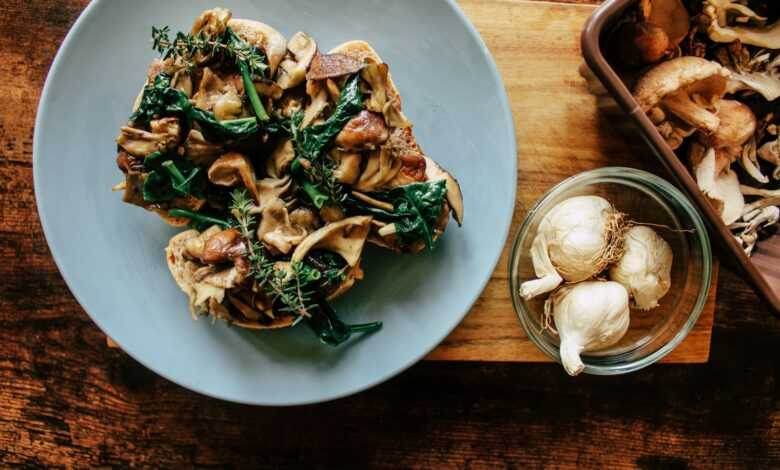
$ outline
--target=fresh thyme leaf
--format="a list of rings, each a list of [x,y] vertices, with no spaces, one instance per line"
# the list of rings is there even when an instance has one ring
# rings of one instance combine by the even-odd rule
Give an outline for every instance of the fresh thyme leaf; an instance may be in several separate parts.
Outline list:
[[[255,221],[254,216],[250,212],[255,207],[253,201],[248,195],[245,188],[234,190],[231,194],[232,202],[230,208],[230,212],[235,221],[234,226],[238,227],[243,237],[250,243],[254,237],[253,228]]]
[[[194,35],[178,32],[173,40],[170,37],[170,30],[169,26],[156,27],[152,26],[153,49],[160,53],[163,59],[172,58],[178,59],[192,68],[194,68],[193,58],[199,54],[208,55],[214,55],[221,54],[237,63],[242,63],[246,64],[252,76],[264,77],[268,67],[265,56],[262,50],[244,41],[228,27],[222,35],[211,37],[203,32]]]

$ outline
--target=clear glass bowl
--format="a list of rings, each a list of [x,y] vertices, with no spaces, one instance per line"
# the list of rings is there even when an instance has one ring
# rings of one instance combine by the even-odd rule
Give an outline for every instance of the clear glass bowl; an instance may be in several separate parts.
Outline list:
[[[632,309],[629,330],[619,343],[609,348],[595,352],[583,353],[584,372],[599,375],[618,375],[638,370],[656,362],[673,350],[693,328],[706,302],[712,274],[712,256],[710,243],[704,223],[697,211],[684,195],[668,182],[645,171],[620,167],[607,167],[579,174],[560,183],[545,194],[528,213],[514,242],[509,265],[511,294],[515,310],[528,337],[543,351],[555,361],[560,362],[558,335],[548,330],[543,330],[541,321],[546,294],[528,301],[521,298],[518,291],[521,283],[535,278],[530,252],[530,248],[542,218],[558,203],[570,197],[582,195],[598,195],[606,198],[635,222],[661,225],[668,228],[656,228],[657,232],[670,243],[674,254],[671,289],[660,301],[660,307],[647,311]]]

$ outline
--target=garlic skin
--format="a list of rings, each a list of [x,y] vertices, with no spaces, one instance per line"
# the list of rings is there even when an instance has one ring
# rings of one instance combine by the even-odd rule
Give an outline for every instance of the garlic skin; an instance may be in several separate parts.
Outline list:
[[[613,249],[618,241],[624,215],[620,213],[605,199],[598,196],[576,196],[560,202],[545,215],[540,224],[531,248],[532,261],[537,279],[524,282],[520,287],[520,296],[527,300],[553,290],[564,281],[575,283],[591,278],[606,268],[611,260]]]
[[[569,375],[576,376],[585,369],[580,356],[582,352],[594,351],[606,348],[615,344],[624,336],[628,329],[630,319],[629,310],[629,296],[627,290],[619,283],[611,281],[586,281],[559,289],[548,298],[545,304],[545,315],[552,315],[560,338],[560,355],[562,364]]]
[[[649,310],[659,306],[658,301],[668,293],[671,283],[671,270],[673,262],[673,253],[669,244],[650,227],[642,226],[635,226],[630,228],[626,234],[625,243],[625,251],[621,259],[609,269],[609,278],[623,285],[628,291],[633,300],[633,305],[642,310]]]

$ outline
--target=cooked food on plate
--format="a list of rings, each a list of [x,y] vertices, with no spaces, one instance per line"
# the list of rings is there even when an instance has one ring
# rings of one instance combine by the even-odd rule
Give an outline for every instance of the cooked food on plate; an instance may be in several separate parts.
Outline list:
[[[348,41],[327,52],[320,52],[315,39],[300,31],[289,38],[261,22],[233,18],[229,10],[215,8],[201,13],[190,32],[172,35],[168,27],[153,28],[153,45],[161,56],[152,62],[128,122],[119,132],[117,164],[126,179],[115,188],[124,191],[124,201],[156,213],[171,225],[183,228],[166,247],[167,264],[176,283],[187,294],[192,315],[206,315],[251,329],[284,328],[306,321],[324,343],[340,344],[356,332],[378,330],[381,322],[351,326],[341,322],[328,302],[348,291],[363,275],[360,264],[366,242],[405,254],[432,248],[445,231],[451,215],[459,225],[463,220],[463,198],[456,178],[423,152],[402,109],[401,97],[386,64],[365,41]]]

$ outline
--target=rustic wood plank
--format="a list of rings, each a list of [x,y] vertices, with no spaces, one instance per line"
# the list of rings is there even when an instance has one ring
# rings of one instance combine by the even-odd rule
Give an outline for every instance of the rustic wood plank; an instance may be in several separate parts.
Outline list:
[[[489,3],[465,0],[460,4],[477,27],[496,60],[509,95],[516,126],[518,149],[518,198],[510,234],[515,235],[529,207],[549,189],[562,180],[577,173],[604,166],[626,166],[643,168],[665,176],[665,172],[631,127],[613,124],[621,119],[608,121],[596,106],[596,100],[587,90],[577,70],[582,60],[579,48],[579,36],[583,25],[594,9],[591,5],[558,4],[520,1]],[[527,337],[518,324],[508,289],[508,258],[512,240],[510,236],[496,270],[484,292],[463,322],[427,359],[438,360],[545,361],[549,360]],[[699,363],[708,361],[715,306],[716,289],[712,289],[709,301],[693,331],[664,361],[668,362]]]
[[[44,77],[58,45],[87,0],[7,0],[0,3],[0,90],[3,101],[0,122],[0,401],[0,467],[7,468],[451,468],[455,469],[573,467],[647,468],[772,468],[780,465],[780,369],[775,361],[780,327],[739,277],[725,268],[721,273],[711,360],[706,365],[659,365],[624,377],[567,377],[560,368],[545,364],[424,362],[389,382],[357,396],[322,405],[288,409],[253,408],[213,400],[181,388],[153,374],[120,351],[105,347],[105,338],[71,297],[52,261],[39,226],[32,196],[31,152],[34,112]],[[488,0],[479,3],[498,12],[512,1]],[[529,122],[536,114],[526,108],[524,118]],[[469,0],[463,6],[472,10],[479,0]]]

